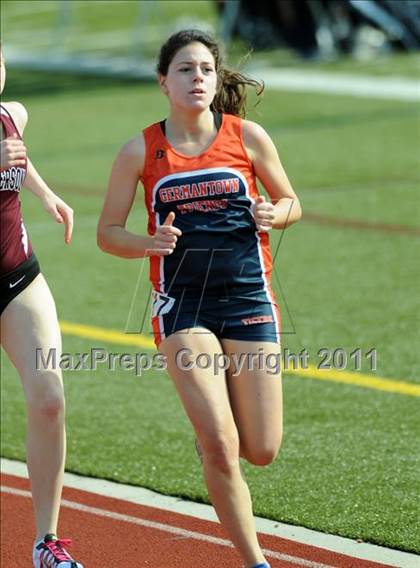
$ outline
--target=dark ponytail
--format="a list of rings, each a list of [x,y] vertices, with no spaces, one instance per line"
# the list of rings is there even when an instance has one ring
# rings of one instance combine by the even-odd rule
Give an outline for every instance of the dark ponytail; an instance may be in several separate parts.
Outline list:
[[[210,108],[215,111],[245,117],[247,110],[246,105],[247,91],[247,87],[254,87],[257,97],[261,95],[264,89],[264,84],[249,78],[236,71],[230,70],[224,67],[220,48],[216,40],[206,33],[199,30],[182,30],[172,35],[161,48],[157,67],[157,71],[161,74],[167,76],[169,66],[176,53],[182,48],[194,42],[199,42],[206,46],[212,54],[215,62],[215,68],[218,78],[216,94]]]
[[[254,87],[257,97],[261,95],[264,89],[264,84],[252,79],[251,79],[236,71],[233,71],[225,68],[221,68],[218,74],[220,74],[220,82],[214,99],[211,105],[211,109],[217,112],[222,112],[239,116],[245,118],[247,111],[247,87]]]

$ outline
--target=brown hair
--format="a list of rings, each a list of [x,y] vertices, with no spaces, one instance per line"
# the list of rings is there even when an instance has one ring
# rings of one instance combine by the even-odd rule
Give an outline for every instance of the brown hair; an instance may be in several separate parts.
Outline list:
[[[183,30],[174,34],[162,45],[157,66],[157,70],[161,75],[166,76],[168,72],[169,65],[176,54],[180,49],[194,42],[199,42],[206,46],[213,56],[215,63],[215,68],[218,78],[216,94],[210,107],[213,111],[245,117],[247,110],[246,106],[247,88],[249,86],[254,88],[258,98],[264,90],[264,84],[248,77],[237,71],[230,70],[224,67],[220,48],[216,40],[206,33],[199,30],[192,29],[190,30]]]

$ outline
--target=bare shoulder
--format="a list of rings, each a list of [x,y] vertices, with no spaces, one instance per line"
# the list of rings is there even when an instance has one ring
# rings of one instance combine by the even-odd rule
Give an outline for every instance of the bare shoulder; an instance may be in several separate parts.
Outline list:
[[[129,140],[121,149],[119,153],[127,157],[138,158],[144,157],[145,151],[145,143],[143,133]]]
[[[115,166],[123,168],[128,172],[136,173],[141,176],[144,168],[146,148],[143,134],[141,133],[124,144],[121,148],[118,154],[115,162]]]
[[[28,119],[28,114],[26,109],[22,103],[16,102],[4,102],[3,105],[12,117],[18,129],[20,134],[22,135],[27,123]]]
[[[255,122],[247,120],[242,120],[242,131],[243,141],[246,148],[251,159],[252,160],[258,155],[272,149],[274,145],[269,135],[262,126]]]

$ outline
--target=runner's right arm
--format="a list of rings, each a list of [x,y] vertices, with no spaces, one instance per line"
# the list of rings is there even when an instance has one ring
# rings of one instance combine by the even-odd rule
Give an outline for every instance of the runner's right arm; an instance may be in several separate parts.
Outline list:
[[[137,258],[155,255],[164,256],[172,253],[176,245],[177,237],[181,235],[181,231],[172,225],[174,215],[170,214],[163,225],[157,228],[155,235],[151,236],[142,236],[134,234],[126,229],[126,222],[134,201],[138,181],[143,171],[145,155],[145,145],[143,135],[131,140],[122,148],[114,162],[111,173],[107,193],[98,225],[97,236],[98,245],[104,252],[125,258]]]

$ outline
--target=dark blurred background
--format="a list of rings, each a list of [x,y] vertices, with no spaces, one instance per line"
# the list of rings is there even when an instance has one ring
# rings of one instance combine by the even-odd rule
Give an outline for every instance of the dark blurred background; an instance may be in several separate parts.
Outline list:
[[[261,0],[216,0],[223,27],[222,35],[227,42],[232,38],[240,38],[250,44],[256,50],[261,50],[284,46],[289,47],[304,59],[333,58],[342,54],[351,54],[361,58],[393,50],[404,51],[418,50],[420,46],[420,2],[416,0]]]

